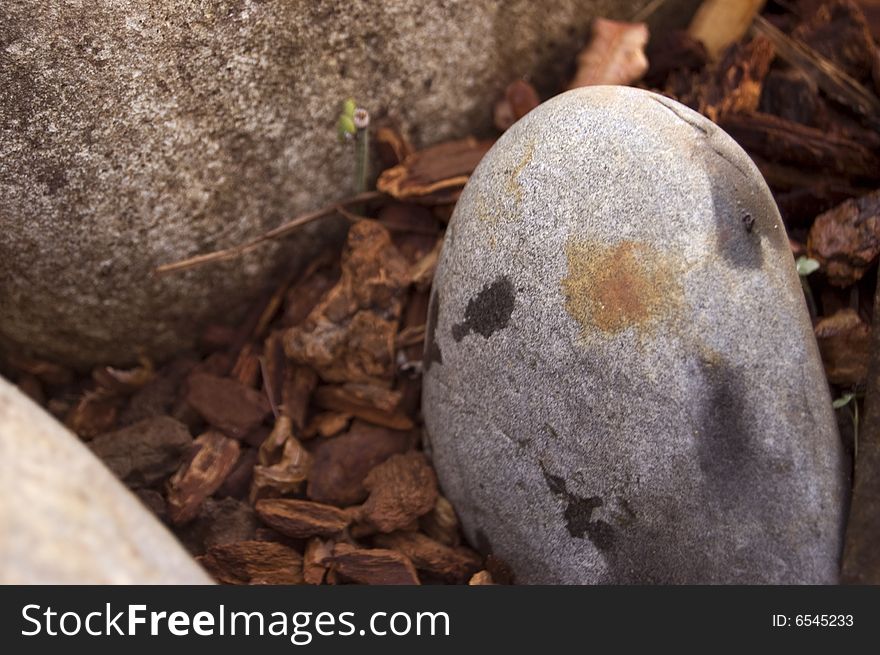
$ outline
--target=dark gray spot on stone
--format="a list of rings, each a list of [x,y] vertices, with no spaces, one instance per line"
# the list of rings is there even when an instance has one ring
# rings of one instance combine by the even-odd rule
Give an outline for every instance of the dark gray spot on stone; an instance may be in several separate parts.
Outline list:
[[[465,313],[464,321],[453,326],[452,335],[456,342],[461,341],[464,337],[473,332],[487,338],[499,330],[503,329],[507,326],[514,308],[515,292],[512,284],[507,276],[501,276],[493,282],[484,286],[477,296],[469,300]]]
[[[699,407],[698,423],[701,429],[697,445],[698,463],[707,486],[706,491],[717,506],[729,510],[745,501],[749,489],[759,489],[762,473],[760,464],[764,459],[753,443],[748,417],[750,409],[743,401],[747,396],[745,377],[735,370],[726,362],[700,358],[699,363],[699,375],[703,378],[706,394]]]
[[[549,489],[553,494],[562,498],[566,503],[564,517],[569,534],[574,538],[587,538],[600,550],[604,551],[610,549],[615,543],[615,531],[610,524],[600,519],[592,520],[593,511],[603,505],[603,499],[597,496],[581,497],[568,491],[566,481],[561,477],[553,475],[545,470],[542,463],[543,473]]]
[[[425,338],[424,370],[428,371],[433,363],[442,364],[442,352],[436,338],[436,331],[440,307],[439,294],[436,290],[432,294],[429,307],[427,328]]]

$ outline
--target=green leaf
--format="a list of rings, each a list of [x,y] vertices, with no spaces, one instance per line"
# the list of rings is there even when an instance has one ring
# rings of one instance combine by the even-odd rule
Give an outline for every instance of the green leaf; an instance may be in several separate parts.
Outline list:
[[[353,98],[349,98],[343,102],[343,106],[342,115],[348,117],[353,118],[356,108],[356,104]]]
[[[797,272],[800,276],[805,277],[819,269],[820,265],[818,261],[814,259],[805,256],[801,256],[796,261]]]
[[[848,404],[855,398],[855,394],[851,393],[846,393],[841,396],[833,401],[832,406],[835,409],[839,409],[844,407]]]
[[[344,115],[340,115],[337,124],[337,129],[340,140],[352,137],[356,132],[356,128],[351,117]]]

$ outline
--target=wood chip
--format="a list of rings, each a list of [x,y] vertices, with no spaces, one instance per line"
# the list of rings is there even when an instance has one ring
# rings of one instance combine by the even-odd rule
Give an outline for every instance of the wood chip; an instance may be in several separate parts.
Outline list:
[[[647,56],[649,63],[649,69],[644,80],[647,85],[654,88],[663,88],[666,84],[667,78],[674,72],[690,72],[703,68],[707,62],[707,55],[706,50],[702,43],[690,36],[686,31],[676,30],[651,36],[647,49]]]
[[[399,200],[414,199],[424,202],[453,202],[479,162],[492,145],[494,141],[479,141],[471,137],[461,140],[442,143],[414,153],[409,156],[399,165],[384,171],[377,180],[377,189]]]
[[[258,460],[257,450],[253,448],[247,448],[242,451],[236,464],[232,471],[227,477],[214,494],[218,497],[232,497],[236,499],[247,498],[251,486],[254,473],[254,468],[257,464]]]
[[[470,586],[491,585],[495,584],[489,571],[483,570],[474,574],[471,578],[468,583]]]
[[[306,547],[303,559],[303,563],[304,581],[308,584],[319,585],[324,581],[333,552],[334,543],[329,540],[324,540],[316,537],[309,540]]]
[[[815,325],[815,332],[827,377],[831,383],[849,387],[864,385],[867,378],[870,355],[871,327],[853,310],[848,308],[840,311],[831,316],[823,318]]]
[[[99,387],[115,394],[124,395],[133,393],[151,381],[155,376],[155,371],[151,361],[144,358],[140,366],[129,369],[120,369],[108,366],[100,367],[93,370],[92,377]]]
[[[398,165],[415,151],[409,141],[396,129],[386,126],[381,126],[376,131],[375,137],[376,149],[383,165],[383,169]]]
[[[76,404],[70,409],[65,418],[64,422],[66,426],[84,440],[89,440],[100,434],[113,430],[116,425],[121,399],[114,395],[109,395],[103,391],[90,391],[83,394]]]
[[[771,40],[779,57],[807,74],[828,96],[866,118],[876,130],[880,125],[880,98],[834,64],[800,41],[785,34],[760,15],[755,20],[755,31]]]
[[[503,96],[495,105],[493,113],[494,123],[499,130],[505,131],[516,122],[540,104],[540,98],[533,86],[524,80],[520,79],[510,83],[506,88]]]
[[[193,443],[190,457],[169,480],[167,488],[167,496],[169,519],[176,524],[183,524],[195,518],[203,501],[217,490],[235,467],[240,453],[239,442],[215,431],[209,431],[197,437]]]
[[[416,433],[397,431],[356,421],[348,433],[318,443],[314,451],[314,458],[307,489],[308,497],[316,501],[344,507],[362,503],[369,494],[363,484],[368,473],[391,456],[404,453],[415,445]]]
[[[681,100],[714,121],[719,122],[729,114],[734,114],[754,112],[759,106],[763,87],[763,83],[775,54],[775,48],[767,38],[760,36],[731,48],[720,62],[694,79],[689,90],[685,93]]]
[[[411,561],[417,570],[451,584],[463,584],[482,567],[482,558],[470,549],[445,545],[419,532],[396,532],[386,535],[377,535],[374,541],[375,545],[401,552]]]
[[[305,430],[303,436],[304,440],[318,436],[328,438],[336,435],[347,429],[353,417],[348,413],[330,411],[317,413],[311,420]]]
[[[190,376],[187,383],[188,390],[186,396],[187,403],[203,417],[208,424],[231,437],[241,439],[264,421],[271,412],[271,405],[263,392],[247,387],[236,380],[203,373],[197,373]]]
[[[393,245],[388,230],[376,221],[363,219],[350,228],[342,263],[342,275],[338,284],[326,294],[301,325],[289,329],[284,335],[284,348],[288,357],[315,370],[323,380],[331,382],[368,382],[390,379],[393,375],[394,340],[402,308],[402,298],[409,284],[408,264]]]
[[[716,59],[732,44],[740,40],[746,33],[757,15],[765,3],[765,0],[704,0],[695,14],[688,29],[689,34],[704,45],[710,58]]]
[[[246,344],[242,349],[232,369],[231,376],[240,383],[246,387],[257,388],[261,375],[259,354],[254,344]]]
[[[302,488],[309,474],[312,464],[312,456],[292,434],[290,420],[287,416],[281,416],[276,423],[276,427],[259,451],[259,464],[253,468],[253,480],[250,496],[251,502],[270,496],[280,496],[297,492]]]
[[[334,572],[355,583],[374,585],[416,585],[420,584],[418,576],[412,562],[405,556],[397,551],[384,549],[357,549],[345,544],[338,544],[330,561]]]
[[[381,464],[373,468],[364,480],[364,486],[370,494],[361,509],[361,521],[381,532],[388,533],[405,528],[411,523],[434,508],[438,494],[436,475],[421,452],[412,452],[402,455],[393,455]]]
[[[839,69],[857,81],[863,83],[870,82],[872,77],[873,55],[877,49],[867,21],[861,9],[851,0],[826,0],[805,21],[794,30],[792,37],[804,43],[819,55],[832,63]]]
[[[288,327],[296,326],[303,322],[314,309],[322,297],[339,282],[340,273],[338,265],[335,261],[331,262],[326,258],[320,258],[313,263],[300,280],[293,284],[288,291],[286,297],[282,323]]]
[[[237,585],[258,584],[303,584],[302,556],[293,549],[279,543],[263,541],[243,541],[238,543],[223,544],[210,548],[205,556],[198,558],[203,567],[220,583]]]
[[[351,521],[351,513],[332,506],[305,500],[289,499],[264,499],[256,502],[255,508],[258,515],[265,523],[280,533],[293,538],[328,537],[337,535],[345,529]]]
[[[199,555],[216,546],[231,543],[254,540],[259,522],[251,506],[244,502],[231,498],[219,500],[208,498],[204,502],[196,519],[184,526],[176,528],[175,532],[182,542],[192,554]]]
[[[734,114],[723,116],[719,123],[746,150],[768,160],[845,175],[880,180],[880,158],[872,147],[845,136],[810,127],[758,112],[747,114]]]
[[[5,355],[9,365],[16,370],[36,376],[39,380],[49,386],[61,386],[69,384],[74,380],[74,374],[72,370],[59,364],[27,356],[17,352],[12,352]]]
[[[576,73],[568,88],[572,89],[580,87],[596,85],[628,85],[638,80],[647,72],[649,65],[644,50],[649,38],[649,30],[645,23],[628,23],[599,18],[595,18],[592,24],[592,37],[590,43],[578,56]]]
[[[431,538],[448,546],[459,546],[461,541],[460,523],[452,505],[443,495],[438,495],[434,508],[428,513],[419,518],[420,529]]]
[[[190,373],[197,362],[193,357],[184,355],[174,360],[163,367],[143,386],[134,392],[129,398],[127,404],[120,413],[118,423],[123,426],[133,424],[145,419],[159,416],[170,415],[178,398],[180,386]]]
[[[414,428],[414,422],[400,410],[403,393],[374,385],[346,384],[338,386],[325,385],[315,390],[314,403],[324,409],[347,413],[371,423],[397,430],[408,430]]]
[[[811,257],[819,261],[831,284],[841,287],[848,286],[861,279],[880,254],[880,189],[857,199],[850,199],[817,217],[809,233],[808,252]]]
[[[177,470],[183,457],[193,445],[193,440],[186,426],[170,417],[162,416],[146,419],[125,428],[98,436],[87,444],[93,453],[120,479],[132,488],[151,486],[162,481]]]
[[[281,404],[281,412],[292,420],[293,427],[298,431],[302,431],[305,425],[311,396],[318,383],[318,377],[314,370],[306,366],[295,365],[291,362],[286,367],[282,385]]]

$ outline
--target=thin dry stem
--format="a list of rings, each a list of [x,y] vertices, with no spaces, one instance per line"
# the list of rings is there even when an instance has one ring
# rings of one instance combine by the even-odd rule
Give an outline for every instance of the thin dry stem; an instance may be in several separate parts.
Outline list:
[[[382,192],[371,191],[359,194],[308,213],[300,215],[288,222],[269,231],[246,243],[213,252],[200,255],[176,262],[159,266],[153,272],[159,275],[191,269],[205,264],[237,258],[259,247],[268,242],[285,236],[305,224],[332,214],[347,206],[372,201],[383,196]]]

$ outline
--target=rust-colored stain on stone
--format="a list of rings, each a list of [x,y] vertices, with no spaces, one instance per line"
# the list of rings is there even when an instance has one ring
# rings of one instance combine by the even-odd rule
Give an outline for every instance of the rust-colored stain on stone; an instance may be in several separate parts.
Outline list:
[[[569,239],[565,248],[569,274],[561,282],[567,312],[586,330],[596,328],[606,333],[615,333],[631,326],[643,332],[676,313],[682,302],[681,267],[666,254],[649,245],[633,241],[623,241],[616,245],[611,246]]]

